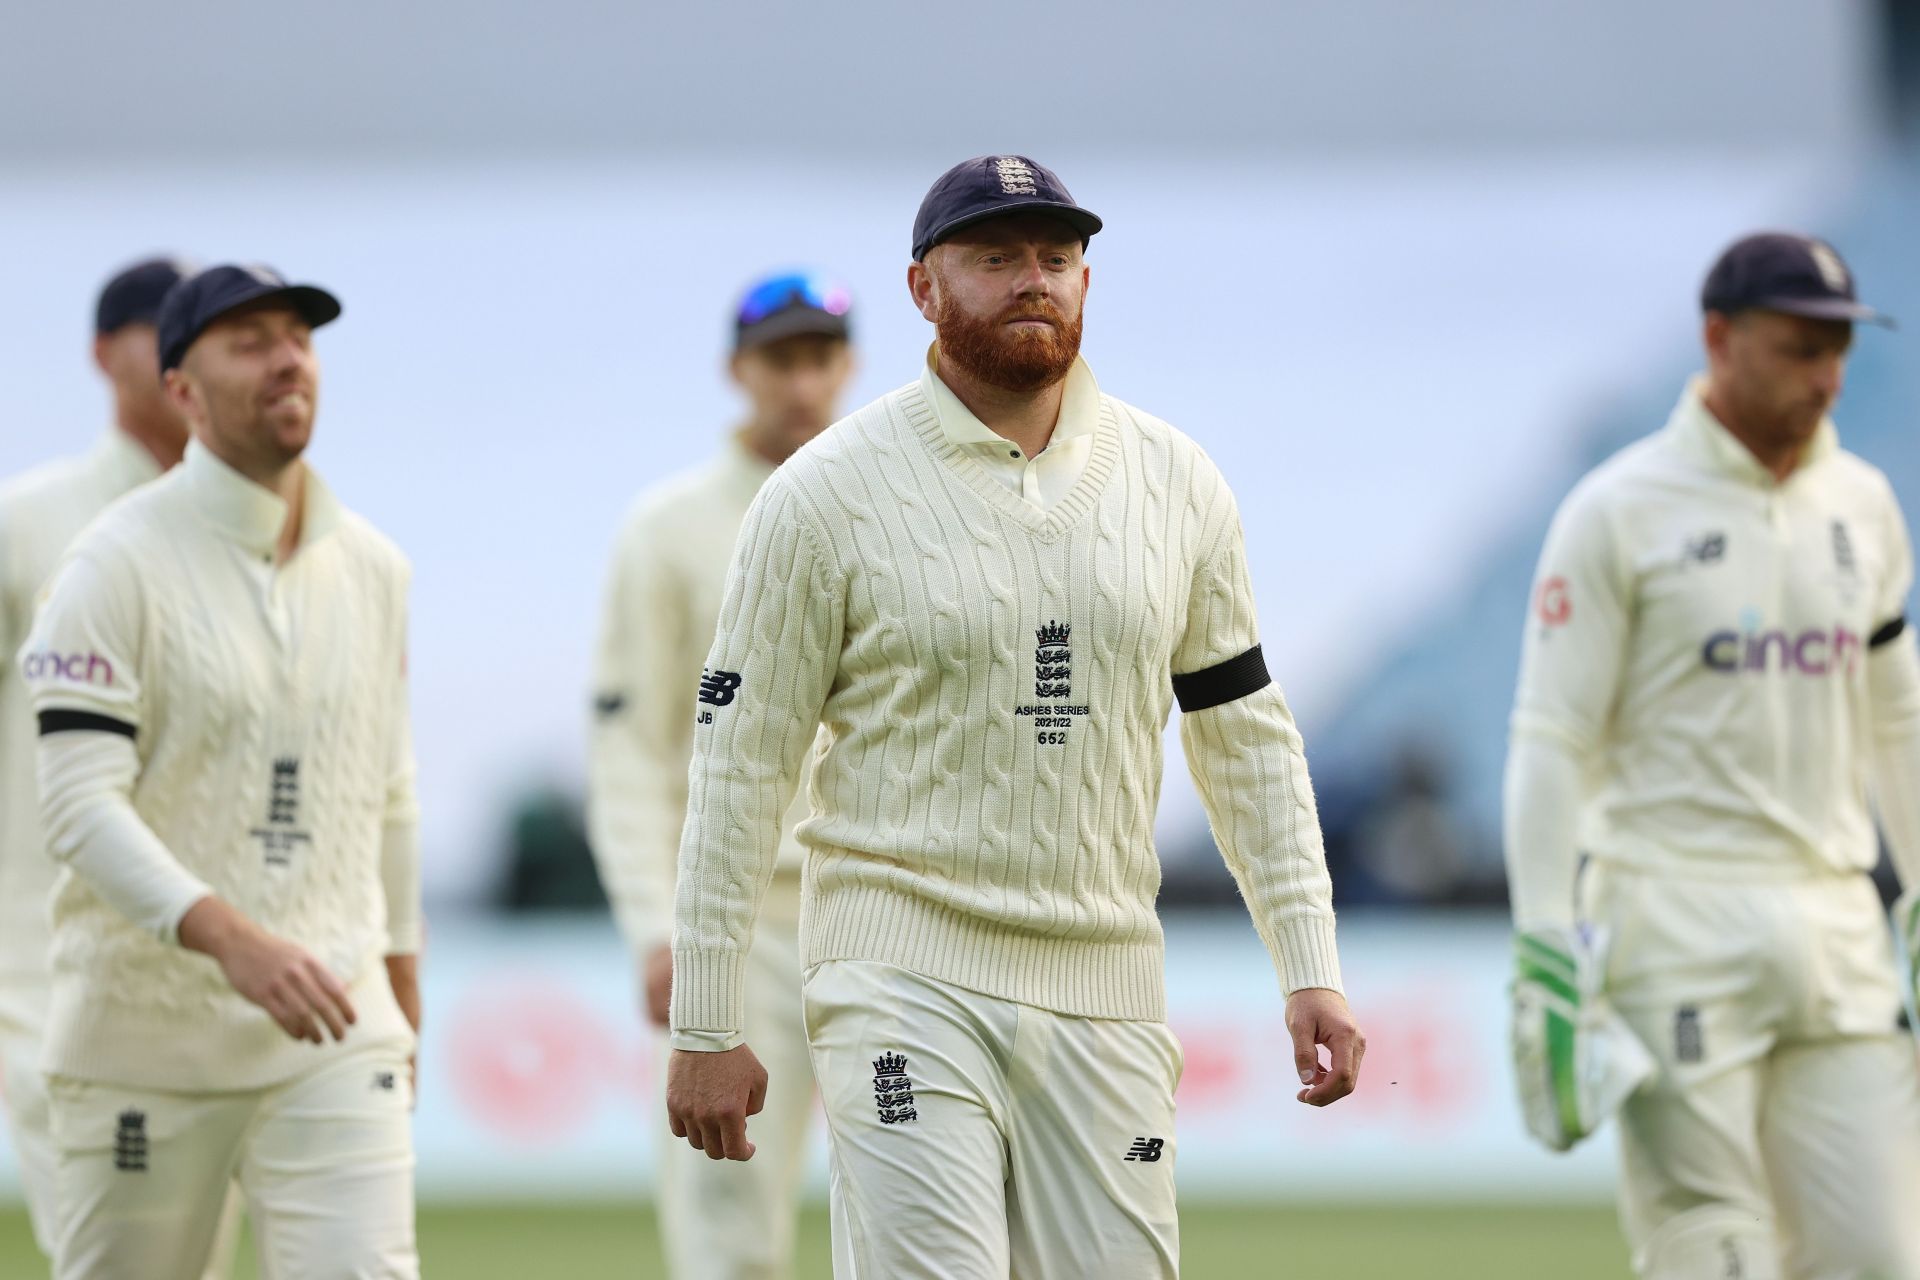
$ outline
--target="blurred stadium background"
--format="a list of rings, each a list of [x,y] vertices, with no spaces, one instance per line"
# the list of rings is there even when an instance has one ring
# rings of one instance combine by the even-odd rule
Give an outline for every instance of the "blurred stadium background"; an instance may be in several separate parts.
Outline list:
[[[1242,496],[1270,660],[1301,715],[1322,800],[1353,1001],[1373,1041],[1361,1095],[1323,1114],[1293,1104],[1279,997],[1173,750],[1163,815],[1172,1017],[1188,1051],[1179,1148],[1189,1276],[1622,1277],[1609,1205],[1610,1143],[1551,1160],[1523,1140],[1506,1073],[1498,775],[1530,565],[1552,504],[1594,459],[1659,424],[1695,358],[1695,288],[1709,258],[1740,231],[1777,224],[1826,234],[1850,257],[1870,301],[1920,324],[1920,17],[1906,0],[1455,0],[981,3],[944,12],[869,0],[712,6],[353,0],[269,14],[238,0],[191,0],[183,7],[40,5],[11,12],[0,55],[0,385],[7,393],[0,474],[88,444],[104,417],[85,357],[92,290],[119,262],[157,249],[271,263],[338,290],[348,314],[319,344],[328,373],[315,456],[342,494],[397,538],[417,564],[413,662],[432,924],[419,1143],[427,1273],[452,1277],[656,1275],[649,1211],[658,1068],[580,833],[587,670],[601,577],[617,517],[637,488],[708,453],[735,412],[721,367],[730,297],[752,273],[793,262],[821,266],[855,288],[860,402],[912,376],[929,332],[905,302],[906,231],[926,182],[963,155],[1021,150],[1056,168],[1110,227],[1096,242],[1086,350],[1104,388],[1181,424],[1216,456]],[[1841,416],[1842,433],[1920,510],[1920,369],[1907,332],[1864,335]],[[0,1276],[35,1275],[8,1154],[0,1145]],[[825,1276],[824,1217],[812,1215],[807,1276]]]

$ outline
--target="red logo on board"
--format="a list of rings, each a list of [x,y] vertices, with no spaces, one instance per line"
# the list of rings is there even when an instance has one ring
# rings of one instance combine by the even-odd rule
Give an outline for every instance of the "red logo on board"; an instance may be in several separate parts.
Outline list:
[[[1560,626],[1569,621],[1571,614],[1571,603],[1569,587],[1565,577],[1555,576],[1544,581],[1539,588],[1536,604],[1538,616],[1543,623],[1550,627]]]

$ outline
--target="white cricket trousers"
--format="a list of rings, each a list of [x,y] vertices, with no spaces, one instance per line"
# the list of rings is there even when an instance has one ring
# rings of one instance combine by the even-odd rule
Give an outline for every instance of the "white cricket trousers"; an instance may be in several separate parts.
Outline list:
[[[408,1044],[390,1041],[331,1054],[313,1071],[269,1088],[227,1093],[179,1093],[50,1077],[48,1082],[59,1220],[54,1280],[196,1280],[202,1273],[218,1232],[229,1184],[238,1182],[252,1220],[264,1280],[419,1280],[415,1236]]]
[[[744,1038],[769,1074],[764,1110],[748,1121],[756,1152],[751,1161],[714,1161],[672,1134],[664,1122],[657,1201],[670,1280],[788,1280],[792,1275],[796,1219],[803,1188],[808,1135],[813,1120],[815,1091],[801,1004],[798,878],[780,877],[769,888],[749,955],[746,979]]]
[[[57,1234],[54,1185],[57,1157],[52,1140],[46,1080],[39,1067],[46,1008],[44,978],[30,988],[9,983],[0,987],[0,1089],[4,1089],[10,1132],[37,1247],[51,1260]],[[236,1188],[230,1188],[202,1280],[226,1280],[231,1275],[241,1220],[241,1199]]]
[[[1622,1107],[1621,1214],[1637,1274],[1648,1280],[1920,1280],[1920,1097],[1914,1039],[1897,1028],[1901,996],[1888,922],[1870,880],[1861,875],[1764,884],[1734,879],[1692,880],[1596,864],[1587,887],[1588,914],[1612,933],[1606,980],[1610,997],[1658,1061],[1657,1076]]]
[[[1070,1017],[965,990],[885,964],[832,960],[809,969],[804,987],[807,1028],[831,1137],[834,1274],[840,1280],[1177,1280],[1178,1238],[1174,1183],[1174,1094],[1183,1064],[1177,1040],[1164,1024]]]
[[[28,1212],[37,1245],[48,1257],[52,1255],[55,1219],[52,1194],[55,1158],[50,1134],[45,1083],[37,1065],[47,1005],[45,979],[33,982],[12,979],[0,984],[0,1089],[4,1090],[11,1140],[20,1172]]]

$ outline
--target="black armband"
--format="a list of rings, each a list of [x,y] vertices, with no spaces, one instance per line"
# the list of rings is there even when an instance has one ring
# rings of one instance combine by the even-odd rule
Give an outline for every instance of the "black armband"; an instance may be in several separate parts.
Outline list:
[[[1243,698],[1267,686],[1271,681],[1260,646],[1256,644],[1245,652],[1210,668],[1187,674],[1177,674],[1172,677],[1173,690],[1183,713],[1192,713]]]
[[[122,735],[130,739],[136,737],[137,727],[132,723],[102,714],[78,710],[52,709],[38,712],[38,731],[41,736],[64,732],[81,731],[95,731]]]

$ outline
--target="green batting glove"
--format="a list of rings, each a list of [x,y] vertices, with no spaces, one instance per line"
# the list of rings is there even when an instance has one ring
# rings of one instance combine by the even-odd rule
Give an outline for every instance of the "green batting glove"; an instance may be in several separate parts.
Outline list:
[[[1652,1058],[1599,993],[1599,956],[1566,930],[1542,930],[1515,935],[1512,1048],[1521,1107],[1528,1131],[1552,1151],[1566,1151],[1593,1132],[1652,1072]]]
[[[1912,1002],[1910,1013],[1913,1029],[1920,1035],[1920,884],[1906,889],[1894,904],[1894,920],[1904,951],[1908,995]]]
[[[1576,1049],[1581,998],[1578,964],[1572,939],[1561,930],[1516,934],[1514,952],[1512,1047],[1523,1115],[1530,1132],[1552,1150],[1565,1152],[1590,1131],[1581,1120],[1578,1098]]]

